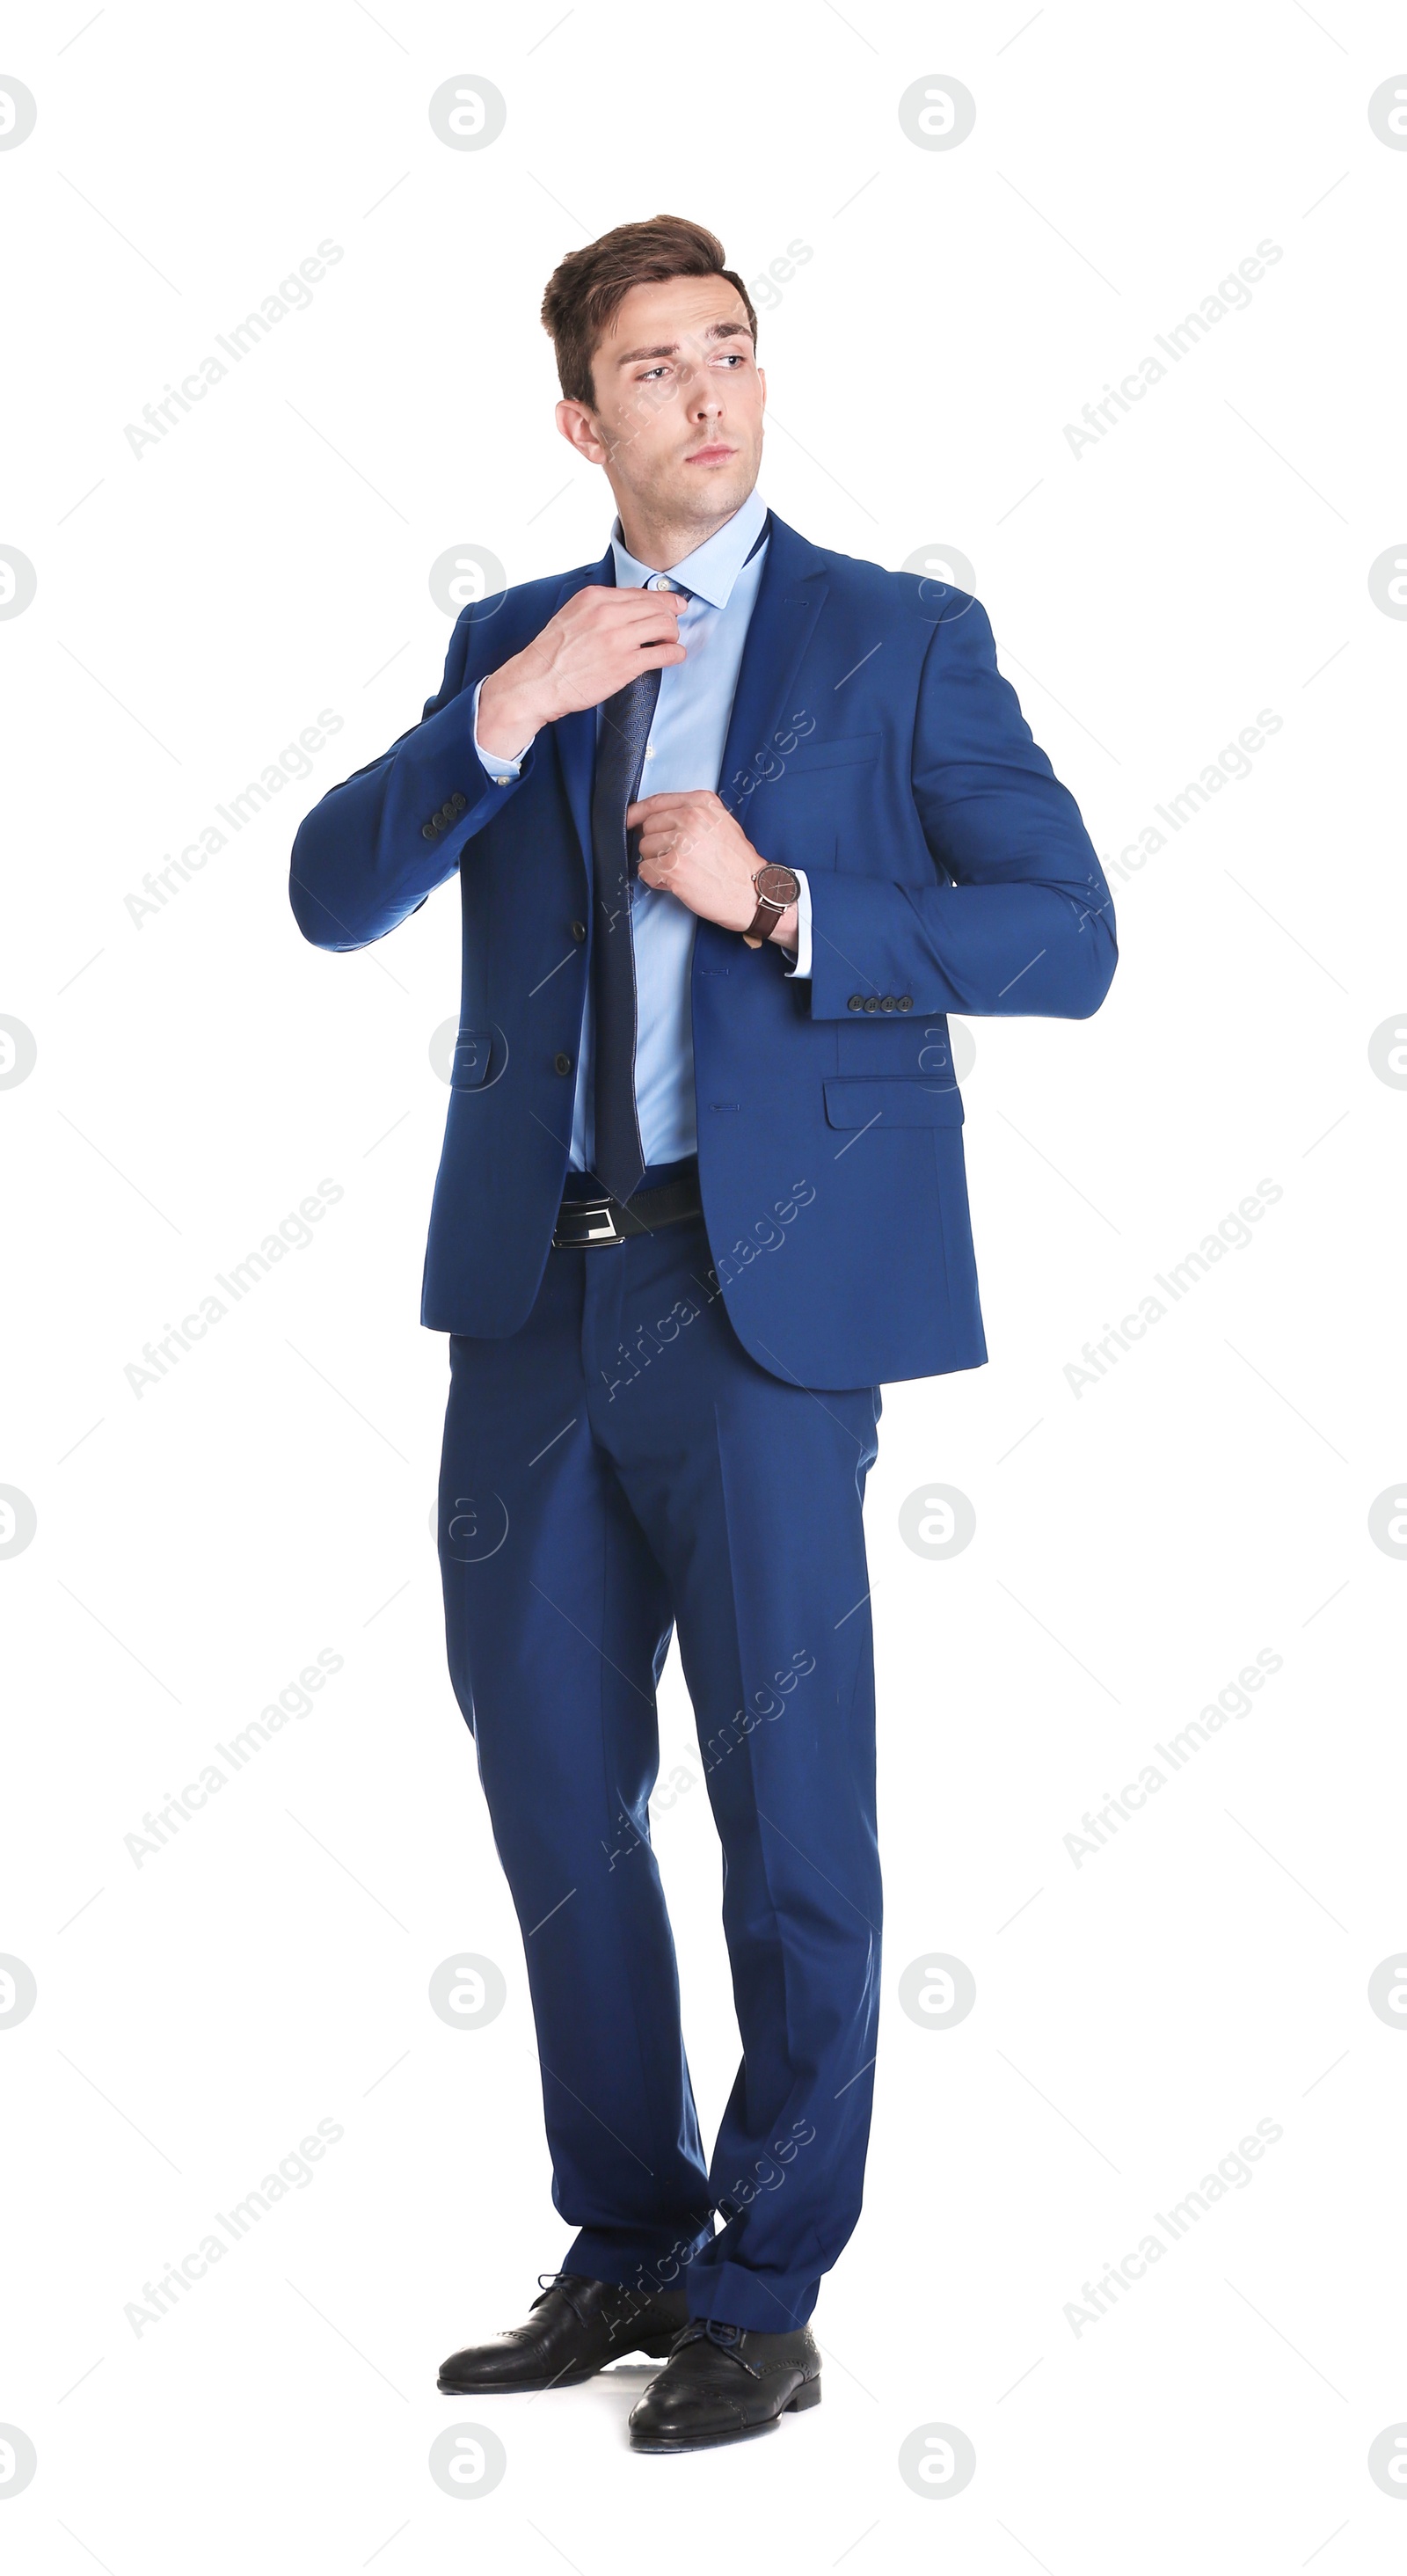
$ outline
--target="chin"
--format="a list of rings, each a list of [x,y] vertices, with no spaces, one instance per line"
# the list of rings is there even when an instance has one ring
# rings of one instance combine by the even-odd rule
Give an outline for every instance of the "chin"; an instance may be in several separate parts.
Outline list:
[[[746,498],[756,478],[755,469],[739,454],[715,465],[698,467],[686,466],[681,469],[679,481],[684,492],[705,498],[710,509],[731,503],[736,508]]]

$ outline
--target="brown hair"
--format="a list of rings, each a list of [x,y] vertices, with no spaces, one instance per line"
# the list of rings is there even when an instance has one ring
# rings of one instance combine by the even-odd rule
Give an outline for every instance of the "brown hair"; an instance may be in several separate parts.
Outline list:
[[[553,342],[563,396],[595,408],[591,361],[617,310],[632,287],[680,276],[719,276],[734,288],[745,308],[755,344],[757,316],[741,276],[726,267],[723,245],[711,231],[685,219],[662,214],[650,220],[620,225],[584,248],[569,253],[556,267],[544,293],[540,319]]]

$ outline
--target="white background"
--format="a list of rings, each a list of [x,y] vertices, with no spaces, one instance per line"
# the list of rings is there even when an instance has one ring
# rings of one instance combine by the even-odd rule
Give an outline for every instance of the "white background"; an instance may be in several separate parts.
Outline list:
[[[1116,6],[466,9],[417,0],[9,9],[1,65],[36,96],[35,132],[0,161],[7,238],[4,544],[36,567],[34,604],[1,626],[8,875],[1,1010],[34,1032],[36,1069],[2,1094],[10,1329],[1,1479],[33,1500],[37,1535],[0,1565],[12,1645],[1,1948],[32,1969],[39,2000],[0,2040],[10,2134],[0,2414],[37,2447],[33,2482],[0,2498],[17,2570],[453,2569],[758,2566],[994,2570],[1398,2567],[1407,2512],[1368,2475],[1369,2442],[1406,2416],[1400,2212],[1405,2036],[1368,2007],[1368,1977],[1403,1938],[1402,1750],[1389,1641],[1407,1574],[1369,1535],[1369,1507],[1403,1472],[1397,1178],[1407,1100],[1369,1065],[1369,1037],[1403,1007],[1399,804],[1388,764],[1407,629],[1369,597],[1368,567],[1400,542],[1402,154],[1374,137],[1366,103],[1407,54],[1396,9],[1272,0],[1150,14]],[[629,2456],[623,2426],[644,2371],[535,2401],[439,2399],[441,2355],[517,2319],[567,2240],[552,2208],[521,1949],[444,1658],[430,1528],[447,1354],[416,1322],[424,1232],[447,1095],[428,1048],[457,1005],[458,904],[448,887],[382,948],[338,958],[305,947],[286,908],[286,855],[301,813],[418,718],[450,634],[427,577],[447,548],[487,547],[515,581],[599,555],[609,498],[557,438],[540,290],[565,249],[661,206],[706,220],[749,280],[799,240],[812,250],[761,316],[773,411],[761,488],[814,541],[887,564],[960,547],[1030,720],[1111,860],[1265,708],[1281,730],[1116,896],[1122,965],[1094,1021],[975,1023],[965,1131],[990,1366],[888,1392],[867,1512],[877,1622],[887,1957],[867,2212],[817,2311],[826,2402],[753,2446],[669,2462]],[[707,2134],[736,2063],[708,1804],[695,1788],[657,1819]],[[324,239],[343,249],[310,301],[140,456],[123,433]],[[300,1249],[139,1396],[127,1368],[325,1177],[345,1193]],[[139,1868],[124,1839],[325,1648],[344,1662],[316,1700]],[[1064,1839],[1265,1648],[1283,1663],[1254,1701],[1078,1868]],[[123,2312],[324,2118],[345,2134],[228,2257],[139,2335]],[[327,708],[343,730],[257,819],[138,925],[123,901]],[[1062,432],[1266,239],[1284,256],[1128,416],[1076,456]],[[1283,1196],[1143,1340],[1076,1395],[1063,1372],[1264,1179]],[[1104,2316],[1076,2331],[1065,2309],[1265,2119],[1284,2134]],[[507,2006],[477,2032],[435,2018],[426,1986],[457,1945],[501,1964]],[[498,2432],[508,2469],[492,2494],[447,2496],[426,2467],[435,2434],[467,2416]],[[916,148],[896,112],[911,82],[948,73],[977,99],[975,131],[954,151]],[[978,2000],[959,2028],[923,2027],[898,2005],[900,1971],[933,1952],[968,1964]],[[446,149],[427,102],[458,73],[494,82],[508,121],[488,150]],[[934,1562],[900,1541],[900,1505],[936,1480],[972,1499],[972,1545]],[[978,2470],[961,2495],[904,2483],[900,2443],[934,2422],[966,2433]],[[661,1708],[665,1772],[690,1754],[690,1713],[673,1666]]]

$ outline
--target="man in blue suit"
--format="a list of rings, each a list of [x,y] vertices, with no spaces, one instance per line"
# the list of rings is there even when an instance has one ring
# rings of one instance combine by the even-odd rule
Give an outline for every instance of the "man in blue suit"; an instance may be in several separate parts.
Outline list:
[[[290,897],[305,936],[335,951],[377,940],[457,875],[463,912],[463,1005],[425,1269],[422,1322],[451,1338],[439,1522],[449,1658],[525,1943],[558,2210],[576,2236],[523,2327],[452,2356],[439,2386],[462,2395],[574,2384],[634,2350],[666,2361],[630,2417],[634,2448],[681,2450],[752,2435],[820,2399],[820,2358],[806,2321],[860,2211],[881,1974],[873,1665],[861,1508],[884,1382],[972,1367],[985,1360],[947,1014],[1090,1016],[1107,992],[1116,957],[1109,893],[1074,801],[1030,736],[975,599],[811,545],[757,497],[765,398],[752,304],[711,232],[663,216],[619,228],[560,263],[542,305],[561,377],[560,431],[608,480],[619,514],[603,560],[471,604],[454,628],[441,690],[392,750],[325,796],[296,836]],[[704,2156],[681,2033],[675,1957],[647,1816],[658,1765],[655,1689],[676,1626],[724,1860],[723,1913],[743,2055],[711,2159]]]

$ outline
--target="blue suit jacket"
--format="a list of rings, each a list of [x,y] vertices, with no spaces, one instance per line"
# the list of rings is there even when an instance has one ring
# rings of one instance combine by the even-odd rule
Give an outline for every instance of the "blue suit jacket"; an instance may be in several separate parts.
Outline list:
[[[967,594],[813,546],[775,517],[729,729],[719,790],[764,858],[806,868],[813,902],[813,977],[788,982],[782,954],[700,920],[691,969],[699,1166],[708,1237],[728,1315],[745,1348],[771,1373],[817,1388],[853,1387],[971,1367],[986,1359],[969,1220],[957,1089],[944,1014],[1089,1016],[1103,1000],[1117,960],[1110,895],[1076,805],[1034,740],[997,665],[987,615]],[[441,690],[392,750],[327,794],[299,828],[290,896],[299,928],[319,947],[353,950],[383,936],[457,873],[463,917],[463,1004],[425,1267],[422,1322],[453,1334],[502,1338],[526,1321],[543,1275],[567,1163],[589,948],[572,927],[592,924],[590,808],[596,714],[577,712],[540,732],[515,783],[491,781],[473,750],[470,713],[473,684],[522,648],[575,589],[614,582],[610,550],[600,563],[518,586],[465,610],[453,630]]]

